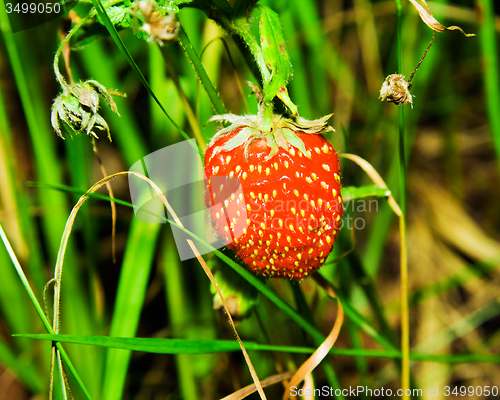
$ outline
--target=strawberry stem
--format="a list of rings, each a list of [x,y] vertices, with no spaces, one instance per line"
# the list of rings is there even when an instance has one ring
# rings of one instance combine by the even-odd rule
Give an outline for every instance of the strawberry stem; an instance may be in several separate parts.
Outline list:
[[[273,106],[272,102],[263,102],[259,105],[259,108],[261,108],[262,114],[261,112],[262,117],[262,123],[261,127],[263,132],[270,133],[273,125],[273,119],[274,113]]]
[[[261,78],[261,86],[265,92],[269,89],[269,93],[264,94],[266,101],[264,107],[264,130],[269,133],[272,122],[272,106],[271,101],[276,96],[283,102],[293,115],[298,116],[297,107],[290,98],[286,88],[286,84],[290,76],[290,72],[286,73],[280,72],[281,76],[276,75],[276,67],[274,63],[280,61],[282,66],[291,67],[286,50],[282,50],[283,56],[276,61],[269,55],[270,49],[263,46],[266,42],[262,32],[262,26],[259,28],[261,32],[260,43],[251,31],[246,15],[231,19],[227,18],[224,14],[211,15],[207,14],[232,35],[238,45],[240,39],[247,48],[241,50],[244,55],[250,53],[253,59],[247,60],[251,69],[256,65]],[[275,14],[276,18],[269,22],[268,31],[275,32],[275,30],[281,32],[281,27],[277,14],[266,8],[268,18]],[[279,40],[279,37],[273,36],[272,40]],[[255,76],[257,71],[253,71]],[[282,81],[278,82],[281,77]],[[271,108],[270,112],[267,108]],[[284,49],[284,42],[282,45]]]
[[[271,77],[268,67],[265,62],[263,53],[261,48],[258,42],[255,37],[250,30],[247,20],[244,18],[240,18],[235,20],[232,24],[228,24],[232,31],[232,33],[235,33],[241,37],[255,59],[257,65],[263,82],[266,83],[270,81]]]
[[[68,83],[64,77],[61,73],[59,68],[59,64],[60,56],[65,46],[69,41],[73,35],[77,32],[80,27],[87,23],[89,19],[93,17],[97,14],[97,10],[93,10],[85,17],[81,19],[79,23],[77,24],[68,32],[60,43],[58,48],[54,57],[53,66],[55,76],[57,80],[65,92],[69,92],[70,90]]]

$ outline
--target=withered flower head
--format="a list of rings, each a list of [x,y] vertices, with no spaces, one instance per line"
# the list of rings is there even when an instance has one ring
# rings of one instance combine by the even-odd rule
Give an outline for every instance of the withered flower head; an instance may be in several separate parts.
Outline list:
[[[396,74],[389,75],[385,80],[380,91],[380,97],[382,101],[386,100],[394,103],[398,105],[401,105],[409,102],[412,106],[412,96],[409,91],[410,83],[433,43],[437,32],[442,32],[448,30],[460,30],[466,37],[476,36],[473,34],[466,34],[460,27],[456,26],[445,27],[436,20],[432,14],[425,0],[409,0],[417,10],[423,22],[433,29],[433,37],[413,72],[407,82],[404,76]]]
[[[63,91],[55,100],[52,106],[51,115],[51,123],[58,136],[64,139],[61,129],[61,121],[65,123],[73,133],[77,134],[84,133],[98,139],[96,129],[107,132],[109,141],[111,141],[109,126],[102,116],[98,113],[99,109],[99,101],[101,97],[115,113],[119,115],[116,104],[110,95],[116,95],[125,96],[120,93],[108,90],[101,84],[94,80],[83,81],[76,84],[63,86]]]
[[[137,3],[138,14],[135,15],[145,22],[138,30],[145,32],[149,35],[149,41],[162,45],[166,42],[176,40],[179,23],[175,13],[170,13],[168,8],[157,6],[153,0],[142,0]]]
[[[386,101],[392,102],[398,105],[409,103],[412,105],[412,100],[413,96],[409,93],[409,84],[403,75],[396,74],[392,74],[387,77],[384,82],[380,91],[380,95],[381,101]]]

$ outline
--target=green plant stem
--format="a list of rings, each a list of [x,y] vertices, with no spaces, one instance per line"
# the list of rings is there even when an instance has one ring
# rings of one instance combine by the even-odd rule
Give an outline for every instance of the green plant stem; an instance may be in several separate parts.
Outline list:
[[[262,127],[263,131],[268,132],[270,132],[273,124],[273,117],[274,113],[273,106],[272,102],[267,103],[261,102],[262,108]]]
[[[404,108],[399,105],[399,175],[400,197],[399,203],[402,214],[400,217],[400,263],[401,297],[401,347],[402,357],[401,386],[403,390],[403,398],[408,399],[411,397],[405,394],[410,385],[410,362],[409,319],[408,296],[408,271],[407,256],[406,233],[406,170],[405,147],[404,114]],[[395,0],[396,4],[397,22],[397,53],[398,73],[402,74],[403,69],[402,60],[402,4],[401,0]]]
[[[49,333],[54,333],[50,324],[45,315],[44,311],[38,302],[34,293],[31,288],[26,276],[10,244],[1,224],[0,225],[0,236],[6,248],[23,285],[27,292],[33,304],[45,327]]]
[[[398,73],[402,73],[403,66],[402,61],[402,4],[401,0],[395,0],[396,5],[397,27],[397,59]]]
[[[224,48],[226,55],[234,73],[235,82],[238,88],[241,98],[241,100],[246,111],[248,113],[250,112],[246,98],[244,92],[240,77],[237,68],[230,51],[229,46],[226,40],[222,37],[215,37],[207,43],[201,52],[200,59],[203,59],[203,55],[210,45],[217,41],[221,42]]]
[[[221,99],[202,64],[198,55],[181,24],[178,35],[178,39],[187,57],[191,63],[214,108],[217,114],[226,114],[227,112],[223,104]]]
[[[21,266],[13,250],[1,224],[0,225],[0,237],[5,246],[7,251],[24,287],[47,331],[51,334],[55,334],[49,321],[46,316],[33,291]],[[90,393],[88,391],[60,342],[55,342],[55,345],[61,356],[64,360],[84,393],[87,399],[91,399]]]
[[[232,340],[207,340],[185,339],[152,338],[132,337],[134,338],[91,335],[77,335],[33,334],[14,334],[13,337],[22,337],[40,340],[58,341],[59,342],[128,350],[158,354],[190,355],[197,354],[210,354],[214,353],[240,351],[239,344]],[[500,355],[496,354],[469,353],[447,354],[439,354],[412,352],[411,359],[415,361],[433,362],[449,364],[474,363],[491,363],[496,364],[500,363]],[[329,354],[337,356],[356,357],[370,357],[400,359],[402,354],[397,350],[388,350],[357,348],[338,348],[334,347],[330,349]],[[299,354],[310,354],[317,350],[313,347],[288,346],[263,344],[251,341],[245,341],[245,345],[248,350],[280,352]],[[497,314],[493,311],[498,308],[498,302],[492,302],[486,306],[487,311]],[[466,323],[459,321],[459,325],[465,325],[470,328]],[[473,312],[475,319],[477,312]]]
[[[74,34],[91,18],[96,15],[96,11],[92,10],[89,14],[80,20],[80,22],[71,29],[60,43],[58,48],[54,57],[53,66],[54,73],[57,80],[65,91],[69,91],[69,86],[65,79],[61,73],[59,68],[59,64],[60,56],[64,47],[69,41]]]
[[[408,267],[407,256],[406,233],[406,225],[405,214],[399,217],[401,250],[400,258],[401,302],[401,340],[402,362],[402,387],[403,391],[409,389],[410,381],[410,324],[409,317],[408,294]],[[409,399],[409,396],[403,396]]]
[[[216,22],[233,37],[234,41],[240,50],[254,76],[261,79],[264,84],[270,81],[271,75],[267,65],[265,61],[263,53],[259,43],[251,31],[247,20],[246,15],[240,15],[234,18],[228,18],[225,14],[221,13],[211,14],[211,8],[209,7],[204,9],[208,17],[212,19]],[[251,53],[252,57],[249,56]]]
[[[481,31],[479,37],[483,55],[484,65],[484,88],[486,96],[486,105],[494,147],[497,154],[498,166],[500,169],[500,76],[500,72],[498,50],[496,40],[495,16],[493,0],[478,0],[479,5],[482,6],[483,23],[481,25]]]
[[[239,18],[230,23],[224,19],[220,19],[219,23],[233,34],[239,36],[247,47],[250,52],[254,57],[263,81],[265,83],[269,82],[271,78],[270,72],[264,59],[264,55],[260,46],[254,35],[251,32],[246,19],[242,18]]]

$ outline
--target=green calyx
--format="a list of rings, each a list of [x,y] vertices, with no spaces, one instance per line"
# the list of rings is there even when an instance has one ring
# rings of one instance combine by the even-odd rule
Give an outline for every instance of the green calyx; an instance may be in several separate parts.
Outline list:
[[[306,157],[310,158],[303,141],[298,137],[297,132],[308,134],[320,134],[335,130],[331,126],[327,125],[327,121],[333,114],[327,115],[319,119],[313,120],[309,120],[296,116],[289,116],[273,114],[271,120],[271,127],[262,112],[257,115],[247,115],[241,116],[232,114],[216,115],[208,121],[220,121],[229,122],[231,125],[219,131],[211,140],[209,147],[213,146],[218,140],[238,129],[242,129],[235,136],[230,139],[222,146],[216,147],[213,152],[212,157],[223,151],[230,151],[240,146],[244,145],[244,154],[248,161],[249,148],[252,143],[263,138],[271,149],[268,159],[276,155],[280,148],[288,152],[290,144],[299,149]]]
[[[114,101],[112,95],[124,96],[117,92],[108,90],[101,84],[93,79],[87,81],[63,86],[63,91],[55,100],[52,106],[51,117],[51,123],[58,136],[64,139],[60,125],[62,121],[69,129],[72,133],[77,134],[83,133],[97,139],[98,136],[95,130],[106,131],[111,142],[111,138],[108,124],[99,113],[101,98],[112,110],[112,111],[119,115],[118,110]]]

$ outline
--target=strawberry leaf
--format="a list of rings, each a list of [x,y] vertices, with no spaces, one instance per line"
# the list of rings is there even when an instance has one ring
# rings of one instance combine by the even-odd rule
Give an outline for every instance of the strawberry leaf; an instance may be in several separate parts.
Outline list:
[[[123,5],[120,6],[112,6],[107,8],[106,11],[113,25],[118,26],[125,28],[132,27],[133,21],[129,12],[130,7]],[[97,21],[104,25],[99,15],[97,17]]]
[[[292,113],[292,115],[296,116],[298,115],[298,111],[297,106],[293,103],[288,94],[287,87],[283,86],[278,89],[277,96],[289,109]]]
[[[157,2],[157,6],[165,9],[166,12],[171,13],[178,13],[179,11],[179,5],[190,3],[193,0],[160,0],[158,1]]]
[[[262,11],[259,26],[260,37],[264,60],[271,73],[271,78],[264,83],[264,101],[268,102],[278,95],[295,116],[297,112],[296,107],[287,95],[286,86],[292,73],[290,61],[282,31],[282,29],[278,14],[266,6],[260,6]]]
[[[369,197],[387,197],[391,195],[391,191],[386,188],[382,188],[376,185],[365,185],[367,186],[358,187],[350,186],[342,188],[341,192],[344,203],[354,200]]]

